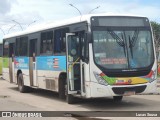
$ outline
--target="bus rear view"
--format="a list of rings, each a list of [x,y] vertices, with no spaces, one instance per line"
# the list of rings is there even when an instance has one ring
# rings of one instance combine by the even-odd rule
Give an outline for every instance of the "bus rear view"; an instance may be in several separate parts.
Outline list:
[[[91,89],[91,97],[97,97],[114,96],[114,100],[121,100],[124,95],[130,95],[138,93],[151,93],[155,92],[156,88],[157,67],[155,53],[153,37],[151,27],[148,18],[143,17],[121,16],[108,16],[104,17],[91,17],[91,28],[92,38],[91,42],[89,46],[90,56],[90,75],[91,81],[90,85]]]

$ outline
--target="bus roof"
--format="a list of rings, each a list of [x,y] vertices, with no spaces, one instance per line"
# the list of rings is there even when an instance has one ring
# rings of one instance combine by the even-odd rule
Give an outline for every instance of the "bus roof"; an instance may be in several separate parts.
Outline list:
[[[96,16],[126,16],[139,17],[143,17],[145,16],[141,16],[126,14],[118,14],[108,13],[105,13],[101,14],[89,14],[80,16],[65,20],[61,21],[53,22],[46,23],[32,26],[27,28],[26,30],[14,33],[9,34],[4,36],[4,39],[15,37],[16,37],[32,33],[38,32],[44,30],[50,29],[63,26],[73,24],[75,23],[87,21],[89,24],[90,22],[90,18]]]

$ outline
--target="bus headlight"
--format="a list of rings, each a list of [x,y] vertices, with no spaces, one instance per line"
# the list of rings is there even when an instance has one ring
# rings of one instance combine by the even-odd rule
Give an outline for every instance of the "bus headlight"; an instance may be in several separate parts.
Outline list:
[[[101,75],[96,72],[93,72],[95,77],[99,84],[101,84],[107,86],[109,84],[100,76]]]
[[[151,78],[149,82],[151,83],[152,82],[155,80],[156,80],[157,77],[156,70],[155,71],[151,71],[152,73],[150,78]]]
[[[152,69],[151,72],[145,77],[148,78],[149,78],[149,83],[150,83],[157,79],[157,71],[155,70],[153,71]]]

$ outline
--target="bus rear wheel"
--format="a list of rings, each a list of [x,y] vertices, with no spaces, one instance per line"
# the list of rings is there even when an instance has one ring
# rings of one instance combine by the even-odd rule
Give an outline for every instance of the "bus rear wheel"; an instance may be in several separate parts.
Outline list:
[[[24,82],[22,73],[21,72],[18,76],[18,88],[21,93],[29,92],[28,91],[29,88],[28,87],[24,85]]]
[[[116,102],[118,102],[122,101],[123,96],[113,96],[113,100]]]

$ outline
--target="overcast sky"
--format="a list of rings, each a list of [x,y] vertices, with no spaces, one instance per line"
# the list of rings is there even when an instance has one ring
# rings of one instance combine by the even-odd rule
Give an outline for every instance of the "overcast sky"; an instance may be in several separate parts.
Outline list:
[[[73,4],[75,6],[80,10],[82,14],[86,14],[90,12],[90,11],[98,6],[100,6],[101,7],[97,9],[92,12],[93,13],[102,13],[106,12],[121,13],[136,14],[146,16],[151,20],[155,21],[160,23],[160,0],[0,0],[0,42],[4,35],[5,34],[12,33],[17,31],[21,31],[21,27],[12,20],[14,20],[21,24],[22,28],[22,29],[26,29],[29,26],[43,22],[54,21],[65,19],[77,16],[79,15],[78,11],[74,8],[69,5],[69,4]]]

